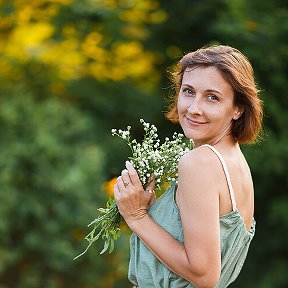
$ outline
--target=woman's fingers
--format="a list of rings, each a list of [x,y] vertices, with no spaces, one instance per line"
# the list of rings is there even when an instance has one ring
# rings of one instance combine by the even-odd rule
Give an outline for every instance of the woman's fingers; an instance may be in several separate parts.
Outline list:
[[[154,176],[151,176],[149,179],[149,183],[146,188],[146,190],[154,190],[155,186]]]
[[[145,192],[146,196],[151,197],[148,206],[149,204],[149,207],[153,205],[153,204],[156,200],[156,196],[154,190],[155,185],[153,179],[150,184],[146,187]]]
[[[121,193],[129,193],[134,191],[134,192],[138,191],[139,192],[143,195],[145,195],[145,198],[155,198],[154,187],[155,187],[154,178],[153,176],[151,177],[150,182],[146,188],[145,191],[143,188],[137,172],[133,166],[129,161],[126,161],[126,168],[128,169],[124,169],[121,173],[121,177],[120,175],[117,179],[117,186],[120,194]]]
[[[153,181],[149,184],[146,190],[144,190],[140,180],[136,171],[131,163],[126,162],[126,169],[121,172],[121,176],[117,177],[116,183],[114,187],[114,194],[115,198],[119,211],[129,226],[129,222],[139,219],[145,216],[147,212],[147,208],[154,202],[151,198],[155,197],[154,190],[154,185]]]
[[[128,170],[124,169],[121,173],[121,177],[124,185],[124,188],[128,188],[129,185],[133,185],[133,183],[131,181],[130,174],[129,176]]]
[[[133,185],[139,188],[141,187],[141,191],[143,188],[137,172],[133,166],[129,161],[126,161],[125,165],[128,171],[131,181]],[[152,175],[149,180],[149,183],[146,188],[144,194],[149,197],[151,197],[151,195],[155,195],[154,192],[155,183],[154,182],[154,178]]]
[[[139,187],[143,185],[141,183],[137,172],[133,166],[129,161],[126,161],[125,165],[128,171],[131,181],[133,185]]]
[[[116,201],[119,199],[120,194],[117,184],[114,184],[114,197]]]

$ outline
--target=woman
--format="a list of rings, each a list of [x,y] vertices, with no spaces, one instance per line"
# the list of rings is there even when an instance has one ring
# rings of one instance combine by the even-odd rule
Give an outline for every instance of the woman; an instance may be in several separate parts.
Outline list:
[[[178,182],[173,184],[155,203],[151,184],[145,192],[132,165],[128,161],[114,188],[115,197],[120,212],[133,232],[130,241],[131,251],[129,267],[129,280],[137,287],[143,288],[158,287],[226,287],[236,279],[242,267],[255,231],[253,182],[248,165],[240,149],[239,144],[251,143],[256,139],[261,129],[262,121],[262,106],[254,80],[252,67],[246,57],[237,50],[228,46],[211,46],[185,55],[179,62],[173,77],[176,93],[175,99],[167,117],[174,122],[179,122],[186,136],[194,141],[195,148],[181,157],[179,163]]]

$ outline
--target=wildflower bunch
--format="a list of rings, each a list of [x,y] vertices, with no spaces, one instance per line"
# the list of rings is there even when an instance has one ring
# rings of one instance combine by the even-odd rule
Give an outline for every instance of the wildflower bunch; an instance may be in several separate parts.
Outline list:
[[[131,128],[129,125],[126,130],[120,130],[112,129],[112,135],[117,136],[126,141],[132,152],[132,156],[128,157],[131,163],[137,171],[138,175],[144,189],[149,185],[152,178],[155,182],[155,190],[160,190],[164,183],[175,181],[177,177],[178,162],[181,156],[183,155],[192,148],[192,144],[191,140],[188,144],[185,143],[183,134],[174,133],[171,140],[166,136],[164,143],[160,144],[157,132],[157,128],[153,125],[146,123],[143,119],[139,119],[144,128],[144,140],[139,144],[136,139],[131,139]],[[84,238],[89,242],[88,246],[84,252],[73,259],[75,259],[83,255],[95,241],[99,239],[100,235],[104,241],[104,247],[100,254],[101,254],[107,251],[110,253],[114,250],[114,242],[119,237],[120,229],[120,224],[123,219],[119,212],[114,198],[110,198],[106,204],[106,208],[99,208],[98,210],[102,215],[98,217],[87,226],[94,225],[93,230]]]

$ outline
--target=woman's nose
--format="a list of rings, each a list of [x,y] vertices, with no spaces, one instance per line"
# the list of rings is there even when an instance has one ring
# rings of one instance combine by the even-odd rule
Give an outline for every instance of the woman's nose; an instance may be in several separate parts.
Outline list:
[[[188,113],[192,114],[196,114],[201,115],[203,112],[202,107],[202,103],[201,99],[200,99],[196,97],[195,97],[191,103],[187,110],[188,112]]]

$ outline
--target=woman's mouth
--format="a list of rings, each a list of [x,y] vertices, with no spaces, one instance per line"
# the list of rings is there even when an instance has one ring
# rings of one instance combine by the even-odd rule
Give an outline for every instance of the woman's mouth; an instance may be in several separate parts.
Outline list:
[[[185,116],[185,117],[187,120],[189,124],[189,125],[194,126],[200,126],[206,124],[207,122],[197,120],[191,119],[189,119],[189,118]]]

